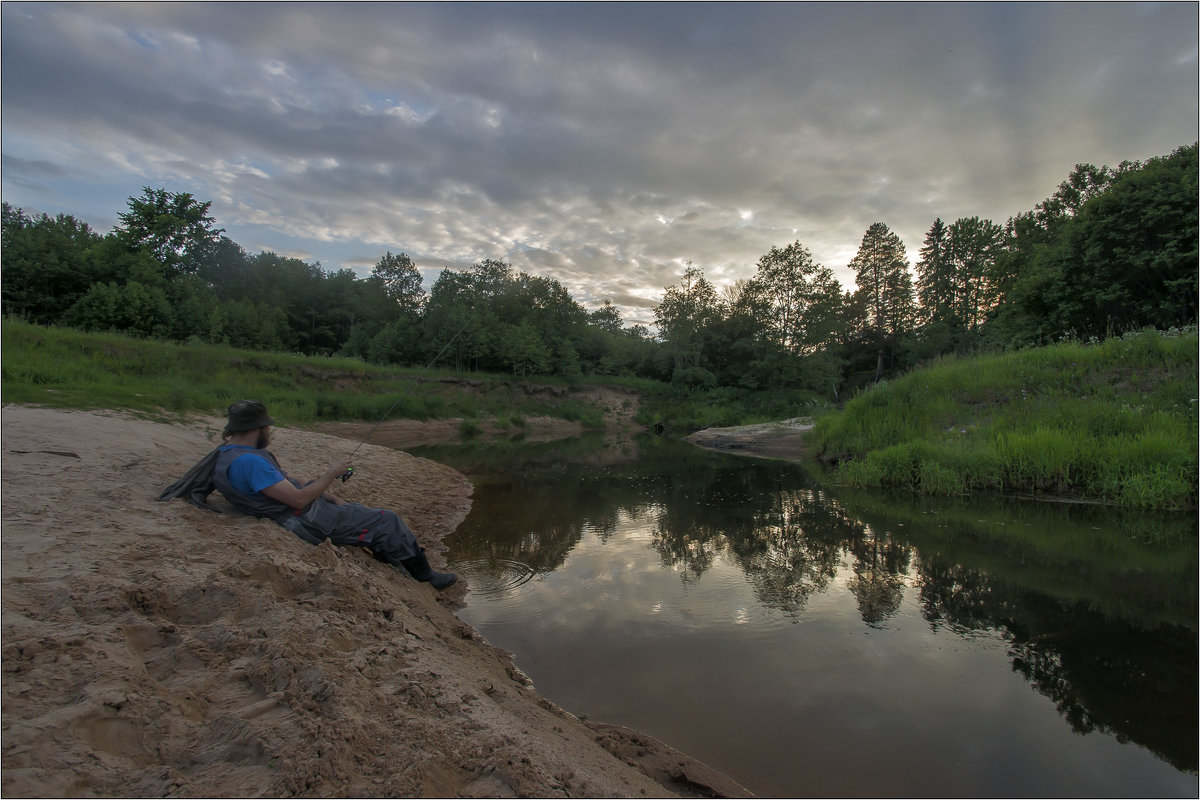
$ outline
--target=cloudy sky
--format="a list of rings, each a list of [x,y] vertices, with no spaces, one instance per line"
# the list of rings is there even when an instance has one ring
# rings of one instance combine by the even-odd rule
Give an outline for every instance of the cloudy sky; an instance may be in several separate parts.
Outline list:
[[[219,227],[250,253],[268,250],[364,275],[386,250],[410,254],[430,284],[441,269],[499,257],[520,270],[559,279],[589,309],[609,298],[629,324],[653,322],[653,308],[690,260],[719,287],[751,274],[769,248],[800,241],[849,288],[854,277],[846,268],[869,225],[881,220],[902,238],[913,263],[931,222],[980,215],[1000,223],[1052,194],[1076,163],[1109,164],[1155,157],[1197,140],[1197,3],[944,4],[792,3],[747,4],[191,3],[2,3],[0,93],[3,200],[35,213],[69,213],[106,233],[142,186],[189,192],[211,206]]]

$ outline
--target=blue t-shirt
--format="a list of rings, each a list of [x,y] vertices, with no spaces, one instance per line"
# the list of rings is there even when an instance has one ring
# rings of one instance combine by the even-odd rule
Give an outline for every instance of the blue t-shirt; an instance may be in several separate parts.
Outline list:
[[[266,459],[256,453],[251,452],[235,459],[228,468],[227,475],[233,487],[247,494],[258,494],[262,489],[275,485],[286,478],[281,471]],[[221,449],[232,449],[240,447],[249,450],[255,449],[239,445],[232,445]]]

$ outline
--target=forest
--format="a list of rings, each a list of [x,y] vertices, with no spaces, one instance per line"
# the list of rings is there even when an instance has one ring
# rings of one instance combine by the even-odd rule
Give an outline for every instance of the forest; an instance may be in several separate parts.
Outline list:
[[[484,260],[465,270],[443,269],[427,291],[410,256],[386,252],[365,278],[265,251],[251,255],[223,234],[206,203],[191,195],[147,187],[129,201],[114,230],[103,235],[70,215],[33,215],[3,203],[1,299],[5,318],[180,342],[198,342],[269,351],[354,357],[374,364],[423,365],[443,350],[441,366],[521,376],[635,376],[689,387],[803,391],[831,400],[945,354],[1000,351],[1061,341],[1101,339],[1148,327],[1166,328],[1196,324],[1198,290],[1197,143],[1158,157],[1111,167],[1079,163],[1051,197],[1001,223],[977,217],[933,221],[911,265],[904,242],[881,221],[867,227],[851,265],[855,286],[845,289],[800,241],[773,247],[757,261],[753,275],[719,291],[692,262],[654,310],[657,331],[625,323],[611,303],[589,312],[557,280],[516,270],[506,261]]]

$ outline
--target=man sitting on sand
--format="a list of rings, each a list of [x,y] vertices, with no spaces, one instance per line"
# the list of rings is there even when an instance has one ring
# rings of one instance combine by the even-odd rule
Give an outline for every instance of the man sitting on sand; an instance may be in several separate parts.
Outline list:
[[[325,492],[332,483],[351,469],[350,459],[336,460],[321,477],[304,485],[283,472],[273,454],[267,450],[274,424],[263,402],[243,399],[228,407],[228,421],[223,433],[224,444],[211,454],[211,483],[206,482],[208,473],[203,460],[184,479],[167,489],[159,499],[167,499],[190,492],[194,503],[199,485],[203,497],[215,487],[239,512],[271,519],[311,544],[318,544],[327,538],[335,544],[367,547],[378,558],[441,590],[457,582],[456,574],[433,572],[412,531],[395,512],[343,501]]]

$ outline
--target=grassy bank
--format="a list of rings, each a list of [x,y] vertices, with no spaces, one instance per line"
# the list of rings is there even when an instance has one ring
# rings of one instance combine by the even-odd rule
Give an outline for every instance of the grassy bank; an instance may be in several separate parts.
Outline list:
[[[508,376],[385,367],[354,360],[269,353],[209,345],[183,345],[110,334],[96,334],[7,320],[3,321],[3,401],[66,408],[120,408],[162,418],[163,414],[220,413],[234,400],[251,397],[264,401],[283,424],[300,425],[323,421],[379,420],[396,401],[389,418],[425,419],[464,418],[464,434],[479,429],[472,421],[490,418],[520,427],[523,418],[549,416],[575,421],[593,430],[605,427],[602,409],[562,392],[531,393]],[[659,423],[677,434],[705,427],[749,424],[811,413],[809,397],[792,392],[757,392],[729,389],[698,390],[641,379],[590,377],[577,379],[539,378],[533,382],[560,388],[595,383],[619,386],[637,393],[643,398],[637,421],[649,427]]]
[[[190,413],[223,414],[229,403],[249,396],[266,402],[276,419],[286,425],[303,425],[321,421],[378,421],[392,407],[388,418],[426,419],[449,418],[506,420],[517,426],[527,417],[550,416],[581,422],[585,427],[602,428],[603,410],[563,392],[531,393],[501,376],[471,375],[469,381],[445,371],[389,368],[350,359],[323,358],[240,350],[213,345],[183,345],[110,334],[95,334],[5,320],[2,327],[2,401],[63,408],[131,410],[158,419]]]
[[[846,404],[844,411],[819,419],[814,434],[815,451],[834,466],[834,480],[853,486],[899,486],[934,494],[958,494],[981,491],[1050,495],[1109,502],[1141,508],[1192,508],[1197,504],[1197,336],[1194,328],[1184,331],[1146,331],[1099,343],[1067,343],[995,356],[946,359],[896,380],[879,384]]]

